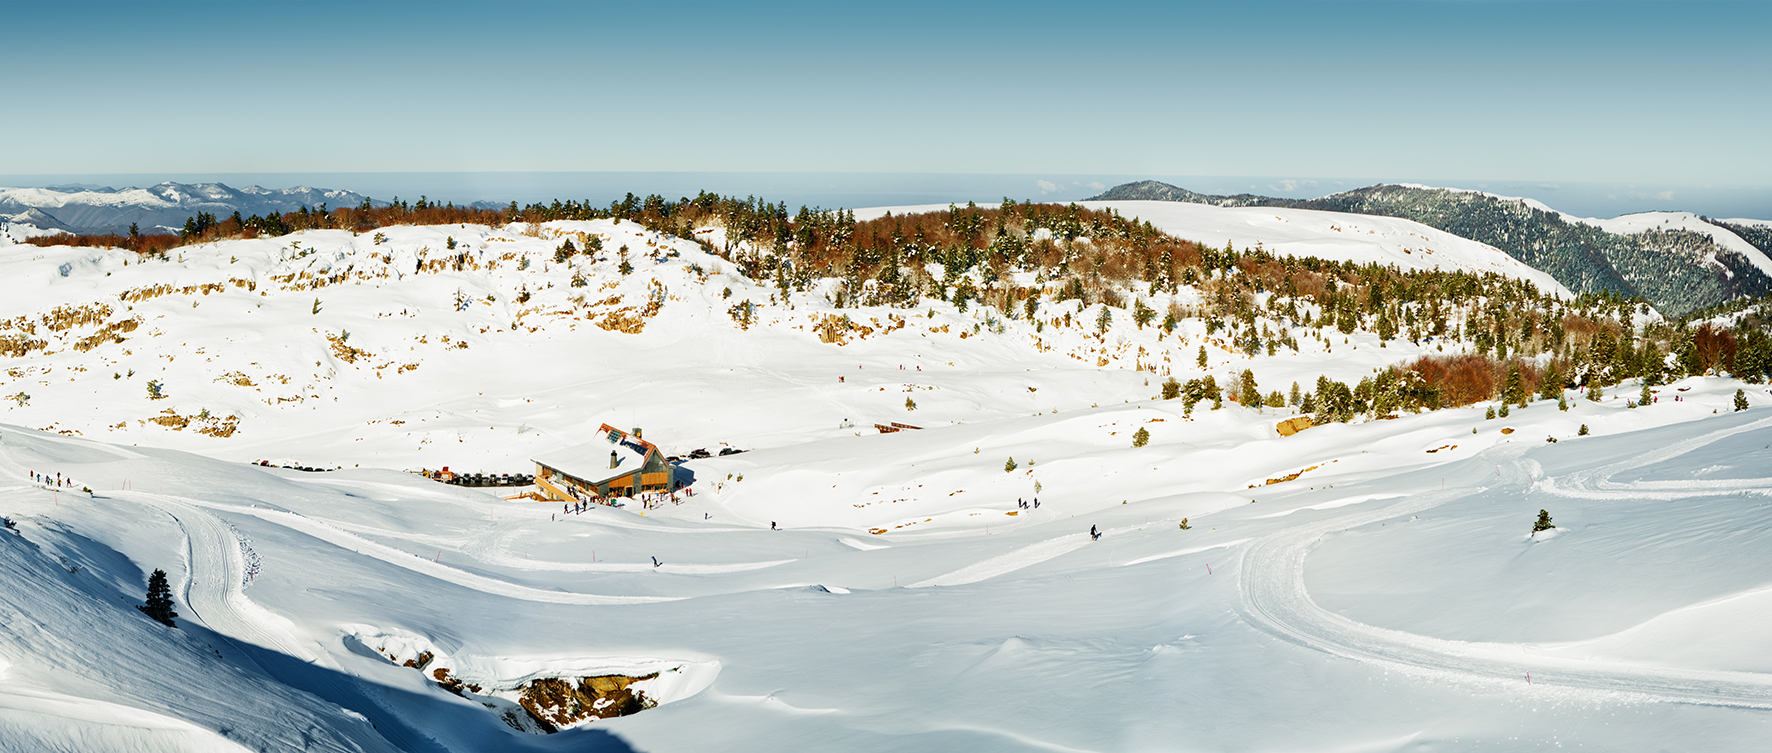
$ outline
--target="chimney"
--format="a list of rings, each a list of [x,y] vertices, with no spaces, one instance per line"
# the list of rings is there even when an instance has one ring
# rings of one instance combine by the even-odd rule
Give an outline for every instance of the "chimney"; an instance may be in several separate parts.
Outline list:
[[[610,454],[609,468],[613,469],[617,467],[619,461],[617,452],[612,450]]]

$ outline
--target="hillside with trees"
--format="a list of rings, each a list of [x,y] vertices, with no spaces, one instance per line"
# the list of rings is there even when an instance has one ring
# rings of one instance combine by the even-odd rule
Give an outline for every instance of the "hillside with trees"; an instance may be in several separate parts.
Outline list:
[[[1679,229],[1626,234],[1612,233],[1568,218],[1530,202],[1465,191],[1397,185],[1376,185],[1305,201],[1252,195],[1218,196],[1199,194],[1153,180],[1116,186],[1090,200],[1151,200],[1182,201],[1231,207],[1269,206],[1400,217],[1493,246],[1525,263],[1546,272],[1574,291],[1642,298],[1666,315],[1676,316],[1738,298],[1759,296],[1772,291],[1772,279],[1743,255],[1722,246],[1705,233]],[[1764,250],[1768,239],[1743,238]],[[1713,223],[1730,232],[1737,227]]]

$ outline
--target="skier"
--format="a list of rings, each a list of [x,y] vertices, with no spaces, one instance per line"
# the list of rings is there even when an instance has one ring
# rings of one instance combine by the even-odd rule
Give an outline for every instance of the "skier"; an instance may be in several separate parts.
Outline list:
[[[662,563],[658,560],[656,556],[653,556],[652,559],[654,567],[656,568],[660,567]]]
[[[777,526],[775,521],[771,521],[771,530],[778,530]]]
[[[1091,526],[1090,534],[1092,541],[1100,539],[1100,533],[1095,525]]]

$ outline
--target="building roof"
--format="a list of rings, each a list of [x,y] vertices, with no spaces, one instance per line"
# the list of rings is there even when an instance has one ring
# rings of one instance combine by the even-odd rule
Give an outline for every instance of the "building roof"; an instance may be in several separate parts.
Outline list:
[[[599,483],[614,477],[627,475],[640,471],[649,452],[658,452],[656,446],[606,425],[601,426],[599,437],[591,442],[546,453],[533,459],[537,463],[588,482]],[[613,469],[608,466],[611,451],[615,453],[617,464]]]

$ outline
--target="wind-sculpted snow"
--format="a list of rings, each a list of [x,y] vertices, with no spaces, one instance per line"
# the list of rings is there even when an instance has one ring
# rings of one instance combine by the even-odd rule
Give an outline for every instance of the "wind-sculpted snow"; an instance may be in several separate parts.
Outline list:
[[[0,425],[0,510],[17,528],[0,534],[0,750],[401,750],[405,751],[680,750],[1427,750],[1760,750],[1772,694],[1764,619],[1772,608],[1766,471],[1755,465],[1772,433],[1760,391],[1748,413],[1728,412],[1739,381],[1698,377],[1667,386],[1685,398],[1631,409],[1620,399],[1574,402],[1566,413],[1541,400],[1492,422],[1479,406],[1277,434],[1289,412],[1149,401],[979,420],[895,433],[830,437],[691,462],[697,494],[655,506],[575,510],[372,467],[307,473]],[[659,706],[548,736],[520,732],[500,719],[524,681],[658,673],[644,688]],[[170,630],[135,611],[153,568],[169,571],[181,627]],[[1556,530],[1528,536],[1540,507],[1556,515]]]
[[[1349,659],[1386,665],[1449,679],[1511,684],[1524,680],[1537,685],[1640,696],[1656,700],[1772,709],[1772,676],[1748,672],[1697,671],[1563,658],[1539,646],[1450,641],[1365,625],[1319,607],[1305,590],[1306,557],[1325,534],[1419,514],[1451,501],[1495,492],[1493,488],[1423,493],[1381,509],[1333,518],[1281,531],[1258,540],[1242,550],[1239,586],[1248,616],[1266,630],[1302,645]],[[1554,494],[1620,497],[1662,493],[1670,498],[1719,491],[1719,483],[1734,489],[1757,487],[1739,482],[1647,482],[1655,491],[1609,481],[1620,470],[1670,459],[1730,436],[1772,427],[1772,419],[1718,431],[1574,474],[1564,482],[1545,477],[1533,461],[1521,457],[1525,447],[1498,448],[1483,454],[1483,459],[1497,462],[1502,472],[1497,487],[1536,486]],[[1766,489],[1766,480],[1758,480],[1757,488]]]

